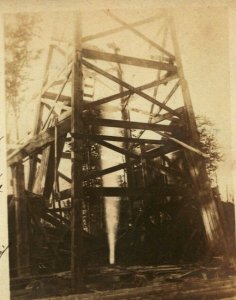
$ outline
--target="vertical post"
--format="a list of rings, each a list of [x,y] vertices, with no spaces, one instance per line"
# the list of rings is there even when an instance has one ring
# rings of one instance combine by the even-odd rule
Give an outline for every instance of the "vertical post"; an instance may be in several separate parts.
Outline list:
[[[174,21],[172,16],[168,16],[169,18],[171,34],[175,55],[175,61],[176,63],[181,86],[184,103],[186,108],[189,125],[189,129],[191,134],[192,139],[193,145],[198,146],[199,144],[199,134],[198,136],[196,121],[192,105],[192,103],[189,89],[188,84],[185,78],[181,59],[180,51],[177,39],[175,25],[174,26]]]
[[[72,177],[71,192],[72,215],[71,224],[71,267],[72,289],[79,292],[84,288],[83,271],[83,255],[84,257],[83,241],[82,212],[83,190],[83,179],[82,175],[83,161],[83,139],[76,139],[76,136],[83,133],[83,127],[82,114],[83,110],[82,106],[83,98],[83,79],[82,75],[81,52],[82,45],[81,44],[81,33],[80,14],[77,12],[73,14],[74,22],[74,61],[72,67],[72,100],[71,104],[72,108],[71,123],[71,132],[72,138],[71,143],[72,147],[71,156],[71,179]]]
[[[29,172],[28,191],[32,191],[34,184],[36,172],[37,164],[37,154],[33,154],[29,161]],[[41,95],[42,94],[40,94],[37,101],[38,101],[36,111],[35,122],[33,130],[33,136],[40,132],[43,110],[43,106],[41,102]],[[53,48],[51,44],[49,47],[48,56],[45,68],[44,75],[44,79],[43,84],[41,88],[41,93],[47,82],[48,78],[48,72],[49,68],[52,58],[53,52]]]
[[[18,276],[25,276],[30,274],[30,258],[29,241],[28,222],[27,205],[27,201],[25,191],[24,168],[23,163],[18,163],[12,166],[13,190],[15,205],[16,230],[16,250],[17,272]]]

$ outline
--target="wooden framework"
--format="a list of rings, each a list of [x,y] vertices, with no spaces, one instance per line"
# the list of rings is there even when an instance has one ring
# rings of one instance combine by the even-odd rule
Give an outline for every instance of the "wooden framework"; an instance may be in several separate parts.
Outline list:
[[[184,76],[176,35],[172,19],[169,15],[161,11],[161,13],[143,20],[129,24],[109,11],[108,16],[121,26],[119,27],[83,37],[81,31],[80,16],[76,15],[73,51],[67,57],[73,57],[67,61],[65,80],[59,76],[50,81],[49,74],[53,55],[58,51],[62,56],[66,56],[66,52],[54,42],[50,45],[44,80],[41,92],[33,136],[22,146],[12,152],[8,157],[8,164],[13,171],[15,203],[21,202],[21,206],[16,205],[16,213],[23,233],[17,235],[18,257],[18,265],[28,264],[28,249],[26,249],[27,227],[21,220],[26,218],[26,214],[22,186],[22,161],[29,159],[29,178],[28,185],[25,189],[43,199],[47,209],[44,213],[44,220],[54,220],[55,224],[69,224],[63,216],[65,211],[71,210],[71,259],[72,285],[75,290],[81,290],[83,286],[85,253],[83,236],[85,228],[83,218],[83,204],[87,196],[93,199],[93,195],[104,197],[130,197],[132,211],[133,199],[144,195],[163,194],[167,196],[170,191],[178,193],[178,187],[158,186],[151,189],[147,170],[155,160],[156,171],[175,178],[184,177],[173,165],[167,163],[171,154],[180,151],[187,161],[191,189],[198,202],[206,232],[209,248],[213,250],[221,244],[226,258],[230,259],[232,255],[229,250],[227,236],[224,231],[217,204],[212,192],[205,168],[204,155],[199,148],[199,139],[188,86]],[[147,43],[159,53],[159,59],[152,60],[113,53],[88,49],[83,47],[83,43],[109,37],[114,34],[123,32],[129,30],[140,41]],[[107,148],[124,158],[124,162],[102,169],[101,165],[95,169],[85,170],[86,155],[91,156],[88,145]],[[136,67],[141,73],[144,68],[157,71],[157,78],[145,84],[128,83],[122,75],[122,65]],[[164,41],[167,37],[169,29],[171,33],[172,50],[167,50],[165,43],[157,43],[138,30],[138,26],[161,21],[159,36],[162,32]],[[128,187],[89,186],[92,181],[121,170],[127,170]],[[91,77],[107,79],[107,85],[118,85],[117,93],[96,98],[91,91],[96,87],[92,84],[86,84],[86,79]],[[138,165],[143,171],[143,186],[138,188],[133,185],[134,169]],[[121,120],[104,118],[101,113],[107,107],[121,112]],[[61,160],[71,161],[71,176],[59,169]],[[111,74],[99,62],[113,63],[120,72]],[[182,90],[182,103],[176,108],[171,100],[177,94],[176,98],[181,98],[178,89]],[[124,131],[120,134],[107,134],[106,128],[120,128]],[[131,113],[142,115],[145,121],[135,121],[130,117]],[[61,206],[64,199],[71,199],[71,209]],[[163,102],[158,96],[160,88],[166,91]],[[63,179],[70,187],[61,189],[59,183]],[[143,107],[135,106],[136,98],[142,99]],[[70,139],[71,152],[66,151],[65,144]],[[120,99],[122,105],[108,106]],[[64,92],[67,85],[72,90],[69,95]],[[148,130],[151,136],[144,136]],[[53,88],[57,87],[57,93]]]

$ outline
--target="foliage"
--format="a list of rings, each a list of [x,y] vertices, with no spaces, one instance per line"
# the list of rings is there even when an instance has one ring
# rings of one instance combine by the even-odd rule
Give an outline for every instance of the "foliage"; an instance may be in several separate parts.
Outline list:
[[[24,93],[27,89],[27,83],[29,83],[31,79],[29,76],[29,69],[31,62],[39,58],[42,50],[34,49],[33,44],[34,38],[37,38],[39,31],[39,27],[38,25],[40,20],[38,15],[23,13],[6,16],[5,21],[5,71],[6,91],[6,95],[8,112],[12,111],[15,119],[17,130],[17,138],[19,137],[18,128],[18,121]]]
[[[204,116],[197,116],[196,118],[198,129],[198,131],[200,135],[200,147],[203,152],[209,155],[209,156],[206,160],[206,166],[207,172],[212,182],[214,182],[216,178],[216,171],[218,167],[218,163],[222,161],[223,159],[223,155],[222,155],[220,147],[217,140],[216,134],[216,130],[214,129],[214,125],[209,118],[208,118]]]

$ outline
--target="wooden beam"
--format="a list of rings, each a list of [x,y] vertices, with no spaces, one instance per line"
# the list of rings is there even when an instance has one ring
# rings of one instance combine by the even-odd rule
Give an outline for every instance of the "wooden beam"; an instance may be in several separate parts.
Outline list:
[[[83,176],[84,180],[91,179],[93,179],[97,177],[103,176],[114,172],[124,169],[127,167],[127,163],[121,163],[123,164],[119,164],[115,166],[100,170],[90,172],[90,173]],[[132,162],[133,165],[136,162]]]
[[[28,156],[36,152],[45,147],[54,141],[54,127],[51,127],[44,131],[45,132],[40,132],[39,134],[32,138],[27,141],[25,145],[22,146],[8,156],[8,164],[9,166],[14,164],[18,162],[27,156]],[[64,114],[65,118],[61,118],[63,119],[58,123],[58,135],[61,136],[65,135],[70,129],[70,125],[71,119],[68,115],[69,114]]]
[[[55,166],[55,159],[54,161],[55,155],[55,145],[51,146],[52,147],[49,159],[49,161],[47,169],[45,183],[43,193],[44,199],[49,200],[50,197],[53,189],[54,178],[55,176],[54,171],[56,170],[53,168],[58,168],[60,161],[62,152],[64,147],[66,135],[65,135],[58,137],[57,154],[57,166]]]
[[[36,152],[45,147],[54,141],[54,127],[49,128],[43,132],[41,132],[37,135],[30,139],[22,146],[18,149],[8,155],[8,162],[7,160],[9,166],[13,164],[18,162],[27,156],[29,156]],[[70,116],[71,112],[67,112],[59,117],[58,128],[58,133],[59,137],[65,135],[70,129],[70,123],[71,121]],[[161,127],[157,127],[158,124],[146,124],[144,128],[152,128],[149,130],[161,129],[165,129],[163,124]],[[164,114],[156,117],[155,121],[161,121],[164,119],[170,118],[172,114]],[[117,125],[120,126],[122,121],[111,120]],[[140,122],[135,122],[131,125],[135,125],[139,127],[146,123],[134,124]],[[102,126],[110,126],[106,122],[105,120]],[[123,126],[130,128],[130,124],[124,124]],[[82,136],[80,132],[77,136],[78,137]],[[180,113],[181,109],[178,109],[177,112]],[[108,140],[112,138],[106,137]],[[159,141],[154,142],[159,144]]]
[[[68,226],[70,225],[70,220],[67,219],[56,213],[58,212],[54,210],[56,209],[50,209],[52,210],[47,210],[47,213],[52,215],[55,219],[57,219],[61,222]]]
[[[46,211],[41,216],[42,219],[53,225],[60,230],[64,230],[68,228],[70,227],[66,224],[64,224],[56,218],[50,214]]]
[[[110,10],[106,13],[108,13],[108,15],[119,23],[124,26],[129,30],[131,31],[136,35],[141,38],[148,43],[153,47],[155,48],[169,57],[173,60],[175,59],[174,55],[172,54],[168,51],[150,39],[140,32],[131,25],[125,22],[116,16],[117,15],[112,14]]]
[[[169,119],[173,118],[173,115],[169,113],[164,113],[166,114],[159,114],[153,117],[155,118],[152,119],[152,123],[158,123],[163,121]],[[181,114],[185,111],[184,107],[179,107],[181,108],[177,108],[175,111],[179,114]]]
[[[178,81],[171,90],[166,97],[162,103],[166,105],[171,98],[178,88],[180,84],[180,81]],[[162,109],[160,106],[156,114],[157,117],[160,113]]]
[[[145,123],[129,121],[125,121],[110,119],[90,118],[88,117],[84,119],[84,123],[90,125],[104,126],[109,127],[113,127],[131,129],[140,129],[156,131],[172,132],[173,130],[177,128],[175,126],[158,124],[150,123]]]
[[[116,54],[104,52],[93,50],[87,49],[83,49],[82,52],[83,57],[89,59],[101,60],[123,64],[133,65],[134,66],[148,68],[161,70],[168,71],[172,73],[176,73],[177,70],[175,66],[172,64],[156,61],[127,56]]]
[[[119,187],[90,187],[84,188],[84,194],[92,197],[94,195],[98,196],[111,197],[118,197],[133,196],[137,197],[141,195],[154,194],[164,193],[168,195],[174,192],[181,192],[181,189],[175,187],[169,186],[164,188],[162,187],[157,187],[137,188],[138,189]],[[71,189],[67,189],[60,192],[60,199],[63,200],[67,199],[71,197]]]
[[[71,153],[69,152],[63,152],[61,156],[61,158],[66,159],[71,159]]]
[[[145,152],[145,154],[143,155],[145,158],[149,158],[149,159],[162,156],[169,153],[179,150],[180,147],[176,144],[172,144],[174,145],[169,145],[161,146],[158,148],[153,149]]]
[[[53,100],[47,99],[41,99],[41,101],[46,107],[50,109],[55,106],[55,104]],[[69,111],[71,111],[71,107],[63,104],[64,103],[57,103],[58,107],[62,110]],[[54,113],[55,113],[55,111],[51,112]],[[58,113],[55,114],[58,115]]]
[[[70,178],[64,174],[62,172],[58,171],[58,175],[63,179],[69,183],[71,183],[72,179],[71,181],[71,178]]]
[[[29,156],[37,152],[45,147],[54,141],[54,128],[52,127],[53,128],[49,128],[43,132],[41,132],[37,135],[30,139],[22,146],[18,149],[15,150],[15,151],[8,155],[8,161],[7,159],[8,166],[18,162],[27,156]],[[68,113],[65,113],[61,116],[59,116],[58,129],[58,135],[59,137],[65,135],[70,129],[71,118],[70,117],[71,112],[66,112]],[[148,123],[147,125],[149,129],[150,128],[156,129],[158,128],[154,126],[158,124],[152,124],[150,127]],[[77,133],[77,137],[81,137],[81,133]],[[164,129],[163,127],[160,128]],[[119,121],[122,122],[124,121]]]
[[[13,194],[15,203],[15,208],[16,230],[16,257],[17,273],[19,277],[23,276],[30,275],[30,251],[29,244],[30,246],[29,239],[29,224],[27,208],[27,198],[25,192],[25,186],[24,167],[22,163],[19,163],[12,166],[11,171],[12,169]]]
[[[116,33],[120,32],[126,29],[126,26],[121,26],[114,29],[112,29],[97,33],[87,36],[83,37],[82,40],[84,42],[85,42],[99,38],[108,36],[113,34]],[[142,25],[149,23],[158,19],[159,21],[162,17],[163,19],[163,14],[155,14],[154,16],[138,21],[128,24],[133,27],[134,27]]]
[[[36,177],[33,186],[32,192],[39,195],[43,195],[43,193],[45,185],[47,169],[49,165],[50,161],[49,161],[51,149],[53,147],[50,145],[44,149],[42,153],[42,158],[40,164],[40,165],[36,174]],[[52,160],[51,161],[52,163]]]
[[[83,78],[81,58],[82,44],[81,24],[80,23],[81,17],[78,12],[74,12],[74,48],[72,70],[72,97],[71,104],[72,108],[71,121],[71,132],[72,136],[71,140],[71,175],[72,180],[71,187],[71,204],[72,208],[71,213],[71,281],[73,292],[81,292],[84,288],[84,257],[85,253],[83,239],[82,203],[84,195],[83,194],[83,150],[84,146],[82,140],[74,138],[73,135],[83,133],[83,83]]]
[[[104,104],[130,95],[134,93],[133,92],[129,90],[128,91],[124,91],[107,97],[91,102],[88,103],[83,106],[86,108],[93,108],[96,106]],[[162,79],[153,81],[150,83],[137,87],[135,88],[140,91],[154,87],[159,85],[164,84],[177,78],[178,78],[177,74]]]
[[[55,106],[58,101],[59,100],[62,93],[68,81],[70,76],[71,76],[72,71],[70,70],[67,74],[66,79],[64,81],[62,86],[61,86],[60,90],[57,95],[54,101],[54,106],[52,106],[43,125],[42,128],[43,129],[45,128],[53,111],[55,108]]]
[[[100,135],[90,135],[84,134],[86,135],[79,135],[78,138],[80,138],[84,137],[89,139],[93,139],[95,138],[103,140],[121,142],[129,142],[141,144],[143,143],[150,144],[158,144],[162,145],[166,143],[164,140],[151,139],[139,138],[135,138],[119,136]]]
[[[192,146],[172,136],[167,135],[169,134],[163,133],[159,133],[159,134],[173,142],[183,147],[184,148],[189,150],[205,158],[208,158],[209,156],[209,155],[204,153],[200,150],[195,147]]]
[[[87,68],[91,69],[107,78],[128,89],[132,92],[135,93],[141,97],[145,98],[145,99],[154,104],[164,109],[168,112],[174,114],[172,115],[178,116],[178,114],[172,109],[167,106],[161,102],[158,101],[152,97],[140,91],[136,88],[121,80],[105,71],[94,65],[83,59],[82,58],[82,62]]]
[[[126,155],[132,158],[138,159],[139,157],[140,156],[130,151],[119,147],[114,145],[98,139],[94,138],[94,142],[95,141],[99,144],[114,151],[124,155]]]
[[[57,98],[57,94],[52,92],[46,92],[40,97],[44,98],[54,100]],[[61,95],[59,99],[58,98],[58,102],[66,102],[67,105],[71,103],[71,97],[69,96]]]
[[[41,102],[49,111],[51,108],[51,106],[48,102],[47,104],[47,99],[45,102],[45,99],[42,99]],[[54,111],[52,113],[52,115],[55,117],[59,116],[57,115],[59,114]]]

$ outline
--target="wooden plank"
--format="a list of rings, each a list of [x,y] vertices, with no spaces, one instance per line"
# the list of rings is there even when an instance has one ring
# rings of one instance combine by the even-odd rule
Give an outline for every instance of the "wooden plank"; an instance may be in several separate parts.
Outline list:
[[[57,151],[57,164],[56,168],[58,169],[59,164],[60,162],[62,151],[63,150],[65,141],[66,135],[65,135],[58,137],[58,142],[57,149],[55,149],[55,147],[53,144],[51,151],[49,159],[49,161],[46,174],[46,178],[45,182],[44,191],[43,195],[45,200],[49,200],[50,197],[53,189],[53,186],[55,174],[54,175],[55,167],[55,159],[54,161],[55,155],[55,150],[58,150]]]
[[[17,149],[12,153],[8,156],[8,164],[9,166],[13,164],[18,162],[27,156],[28,156],[38,151],[54,141],[54,129],[55,128],[51,127],[35,136],[27,141],[24,145]],[[59,117],[58,128],[58,135],[61,136],[65,135],[70,129],[71,121],[70,114],[72,113],[68,112],[66,113],[65,113]]]
[[[84,123],[90,125],[104,126],[109,127],[113,127],[131,129],[140,129],[156,131],[172,132],[173,130],[177,128],[175,126],[158,124],[150,123],[145,123],[129,121],[125,121],[110,119],[108,119],[94,118],[87,117],[84,119]]]
[[[66,159],[71,159],[71,153],[67,152],[63,152],[61,156],[61,158]]]
[[[123,97],[129,96],[133,92],[129,91],[125,91],[97,100],[92,102],[90,101],[85,101],[84,99],[84,109],[88,108],[92,108],[98,105],[104,104]],[[141,91],[147,89],[163,84],[165,84],[179,77],[176,75],[171,75],[173,76],[166,77],[162,79],[153,81],[147,84],[137,87],[137,89]],[[70,106],[71,101],[71,97],[69,96],[61,95],[59,99],[58,98],[58,102],[65,102],[66,105]],[[51,100],[55,100],[57,96],[57,94],[52,92],[45,92],[42,96],[42,98],[51,99]]]
[[[83,57],[89,59],[93,59],[106,61],[118,63],[123,64],[133,65],[134,66],[147,68],[156,69],[172,72],[173,74],[177,71],[176,67],[172,64],[162,62],[143,59],[127,56],[116,54],[105,52],[98,51],[84,48],[82,52]]]
[[[68,81],[70,76],[71,76],[72,71],[70,70],[67,74],[66,78],[63,83],[54,101],[54,106],[52,106],[43,125],[42,128],[43,129],[45,128],[54,109],[55,109],[55,105],[58,101],[59,100],[62,93]]]
[[[71,183],[71,178],[68,177],[64,174],[59,171],[58,170],[58,175],[63,179],[69,183]]]
[[[47,102],[49,100],[42,99],[41,102],[45,108],[46,107],[49,111],[51,109],[51,105]],[[54,110],[52,113],[54,117],[59,115],[58,114],[58,112],[57,114]]]
[[[52,215],[54,218],[58,220],[62,223],[63,223],[68,226],[70,225],[70,220],[67,219],[56,213],[58,212],[62,212],[60,211],[61,210],[57,211],[54,209],[50,209],[52,210],[47,210],[47,213]]]
[[[120,32],[126,29],[126,26],[121,26],[114,29],[112,29],[97,33],[87,36],[83,37],[82,40],[84,42],[85,42],[99,38],[108,36],[112,34]],[[156,19],[161,20],[159,19],[163,18],[163,14],[155,14],[154,16],[138,21],[129,24],[129,25],[134,27],[146,24],[156,20]]]
[[[61,222],[56,218],[50,214],[49,214],[45,212],[45,213],[41,215],[41,218],[51,224],[57,228],[61,229],[59,230],[64,230],[68,228],[69,228],[69,226],[65,224],[64,224]]]
[[[57,98],[57,94],[52,92],[46,92],[42,95],[42,99],[43,98],[54,100]],[[71,97],[69,96],[61,95],[59,99],[58,98],[58,102],[66,102],[66,105],[69,105],[71,102]]]
[[[152,118],[152,123],[158,123],[163,121],[169,119],[173,118],[173,115],[169,113],[164,113],[166,114],[159,114],[155,115],[153,119]],[[181,107],[175,110],[178,114],[182,114],[185,110],[184,107]]]
[[[93,108],[96,106],[104,104],[121,98],[124,97],[131,95],[133,92],[129,90],[128,91],[124,91],[107,97],[91,102],[88,103],[83,106],[86,108]],[[147,89],[163,84],[167,83],[179,77],[177,75],[173,75],[162,79],[153,81],[147,84],[137,87],[135,88],[140,91]]]
[[[38,159],[38,162],[40,162],[40,165],[37,172],[36,177],[33,188],[33,193],[37,194],[38,195],[43,195],[44,199],[44,200],[48,200],[50,197],[52,190],[54,177],[53,170],[55,165],[54,162],[55,149],[54,145],[50,145],[42,151],[42,160]],[[57,155],[58,157],[57,168],[58,168],[61,156],[65,141],[65,135],[58,139]]]
[[[102,176],[115,172],[119,170],[125,169],[127,167],[127,163],[124,163],[111,167],[101,170],[93,171],[88,174],[84,175],[83,179],[85,180],[89,179],[93,179],[97,177]]]
[[[169,145],[161,146],[158,148],[153,149],[145,152],[145,154],[143,155],[145,158],[149,158],[149,159],[165,155],[166,154],[179,150],[180,147],[176,144],[172,144],[174,145]]]
[[[16,255],[17,273],[19,277],[30,275],[30,264],[29,231],[29,224],[27,208],[27,198],[25,192],[25,186],[24,167],[22,163],[14,164],[11,169],[12,171],[13,193],[15,205],[16,234]]]
[[[78,135],[78,138],[80,138],[84,137],[89,139],[93,139],[95,138],[103,140],[121,142],[130,142],[140,144],[144,143],[149,144],[158,144],[162,145],[166,143],[167,142],[163,140],[151,139],[139,138],[135,138],[119,136],[101,135],[92,135],[86,134],[84,135]]]
[[[53,100],[47,99],[42,99],[41,102],[50,110],[53,106],[55,109],[55,104]],[[61,111],[71,111],[71,107],[63,104],[64,103],[59,103],[57,104],[58,108],[60,108]],[[59,114],[60,113],[56,113],[54,109],[52,113],[53,115],[54,113],[57,117]]]
[[[38,151],[54,141],[54,130],[53,128],[49,128],[43,132],[40,133],[27,141],[25,145],[16,150],[8,156],[8,165],[11,165],[21,160],[27,156],[33,154],[33,153]],[[63,116],[59,117],[58,129],[58,133],[60,137],[61,136],[68,132],[70,129],[70,112],[63,114]],[[168,118],[172,115],[170,114],[166,114],[156,117],[156,121],[161,121],[164,119]],[[143,126],[147,127],[145,128],[150,128],[157,129],[156,125],[154,124],[151,125],[147,124]],[[107,141],[112,139],[107,136],[106,137]],[[177,110],[179,114],[181,110],[181,108]],[[111,120],[113,121],[117,124],[118,124],[115,120]],[[114,138],[114,139],[118,140],[120,138],[116,137],[118,138]],[[159,143],[157,140],[154,144]],[[82,135],[78,134],[78,138]],[[129,129],[130,128],[128,123],[127,125]],[[109,126],[109,124],[105,125]],[[138,126],[140,125],[135,124]],[[151,139],[150,142],[152,142]]]
[[[165,189],[162,187],[154,187],[140,188],[132,189],[134,188],[116,187],[85,187],[84,190],[84,194],[93,197],[94,195],[98,196],[109,197],[126,197],[135,196],[137,197],[144,194],[146,195],[163,193],[163,192],[168,195],[174,192],[176,193],[181,191],[180,189],[173,186],[174,187],[170,186],[169,187],[165,187]],[[71,197],[71,189],[66,189],[60,192],[60,199],[63,200],[67,199]]]
[[[46,179],[46,175],[49,162],[50,155],[51,149],[52,146],[50,145],[44,149],[42,153],[42,157],[40,165],[36,174],[36,176],[32,190],[32,192],[39,195],[43,195],[44,188]]]
[[[172,54],[168,51],[143,34],[136,29],[131,25],[125,22],[116,16],[117,15],[112,14],[110,10],[106,12],[108,13],[108,15],[119,23],[124,26],[129,30],[131,31],[136,35],[145,41],[153,47],[155,48],[169,57],[173,60],[175,59],[174,55]]]
[[[180,84],[180,81],[178,81],[171,90],[162,103],[166,105],[171,98],[174,94],[178,88]],[[158,114],[161,112],[162,108],[159,108],[159,109],[157,113]]]
[[[167,106],[161,102],[146,94],[136,88],[121,80],[105,71],[92,64],[87,61],[83,59],[82,58],[82,62],[87,68],[91,69],[107,78],[128,89],[132,92],[144,98],[150,102],[160,107],[170,113],[171,113],[176,116],[179,116],[175,111]]]
[[[126,155],[132,158],[138,159],[139,157],[140,156],[132,152],[127,150],[114,145],[104,141],[96,139],[97,138],[92,139],[95,141],[99,144],[114,151],[124,155]]]
[[[15,150],[15,151],[8,155],[8,159],[7,161],[9,166],[13,164],[18,162],[27,156],[31,155],[36,152],[37,152],[41,149],[42,149],[54,141],[54,128],[52,127],[53,128],[49,128],[43,132],[41,132],[37,135],[30,139],[22,146],[18,149]],[[65,113],[61,116],[59,116],[58,129],[58,133],[59,137],[65,135],[70,129],[70,124],[71,120],[70,116],[71,112],[66,112],[68,113]],[[157,128],[155,124],[150,125],[152,126],[146,125],[150,128]],[[77,133],[77,137],[81,137],[81,133]]]
[[[74,138],[73,136],[79,133],[83,133],[83,73],[81,60],[82,42],[81,24],[80,23],[81,17],[78,12],[74,12],[74,46],[73,53],[72,76],[72,97],[71,104],[72,108],[71,121],[71,132],[72,136],[71,141],[71,173],[72,177],[71,190],[71,204],[72,208],[71,213],[71,280],[72,290],[75,292],[81,292],[84,288],[84,259],[85,253],[83,239],[82,201],[84,196],[83,193],[83,156],[84,147],[83,140]]]

